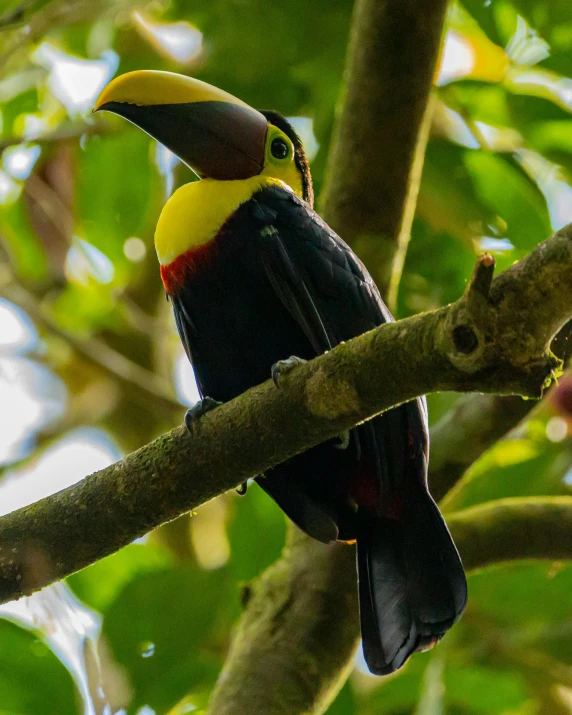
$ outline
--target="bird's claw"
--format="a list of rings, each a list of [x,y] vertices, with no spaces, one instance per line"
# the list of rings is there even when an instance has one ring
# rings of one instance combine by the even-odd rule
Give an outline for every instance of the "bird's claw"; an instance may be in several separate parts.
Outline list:
[[[246,495],[248,486],[248,483],[245,481],[235,490],[238,495],[242,496]]]
[[[203,398],[190,408],[185,414],[184,421],[188,431],[192,434],[194,425],[203,417],[203,415],[221,405],[222,403],[208,396]]]
[[[271,376],[276,387],[279,387],[279,381],[281,377],[289,372],[294,368],[307,362],[306,360],[297,356],[291,356],[285,360],[281,360],[273,364],[271,370]]]
[[[333,445],[335,449],[341,450],[345,450],[348,448],[350,441],[350,430],[346,430],[339,435],[338,436],[339,442]]]

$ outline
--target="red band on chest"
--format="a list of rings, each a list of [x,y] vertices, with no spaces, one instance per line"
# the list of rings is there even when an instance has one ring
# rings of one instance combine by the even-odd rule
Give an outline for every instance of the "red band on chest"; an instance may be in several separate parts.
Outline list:
[[[161,277],[166,291],[170,295],[174,294],[184,286],[194,273],[211,268],[215,260],[217,252],[214,239],[207,243],[187,251],[179,256],[169,264],[160,266]]]

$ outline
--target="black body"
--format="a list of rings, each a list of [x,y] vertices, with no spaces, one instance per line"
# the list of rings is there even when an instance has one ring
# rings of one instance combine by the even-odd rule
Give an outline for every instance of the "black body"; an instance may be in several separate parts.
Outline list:
[[[412,652],[432,645],[460,617],[466,602],[466,582],[461,563],[444,521],[427,490],[428,437],[425,400],[420,399],[389,411],[352,431],[348,448],[340,449],[340,440],[331,440],[285,462],[257,481],[301,529],[320,541],[357,539],[360,607],[365,656],[371,671],[382,675],[398,669]],[[269,378],[272,364],[293,355],[309,359],[344,340],[348,340],[392,318],[365,268],[351,251],[300,198],[285,189],[274,187],[261,190],[231,216],[186,277],[183,288],[171,296],[179,332],[194,369],[201,393],[224,402]]]

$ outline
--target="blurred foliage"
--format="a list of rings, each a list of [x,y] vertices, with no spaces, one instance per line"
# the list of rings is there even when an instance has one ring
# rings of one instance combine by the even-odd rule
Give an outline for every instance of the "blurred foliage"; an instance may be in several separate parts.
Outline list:
[[[4,474],[0,489],[31,477],[48,480],[47,453],[76,428],[91,424],[112,437],[119,450],[129,451],[180,421],[184,407],[176,404],[174,374],[181,353],[160,283],[152,243],[154,225],[168,192],[191,177],[144,135],[113,117],[94,116],[89,111],[100,88],[117,72],[149,67],[189,73],[226,89],[258,107],[276,108],[288,116],[308,117],[319,148],[311,166],[319,193],[341,80],[351,9],[351,1],[155,0],[145,5],[132,0],[4,0],[0,11],[0,294],[27,312],[36,330],[20,311],[13,313],[32,336],[27,341],[0,339],[0,379],[8,360],[35,362],[49,368],[53,384],[8,386],[26,393],[21,426],[1,452]],[[572,218],[572,11],[568,0],[466,0],[451,6],[441,70],[436,80],[436,107],[415,222],[400,292],[398,314],[402,316],[447,304],[462,293],[478,250],[492,250],[503,269]],[[85,613],[99,612],[105,653],[95,664],[84,658],[87,691],[53,635],[56,613],[38,618],[35,632],[0,620],[0,714],[92,712],[84,702],[104,698],[114,711],[152,713],[201,711],[219,672],[240,607],[241,588],[280,555],[286,530],[281,512],[253,485],[244,500],[228,494],[216,509],[202,509],[68,579],[69,588],[85,603]],[[416,655],[396,676],[376,680],[364,672],[361,662],[328,711],[330,715],[534,714],[572,712],[572,567],[556,564],[514,564],[471,574],[468,613],[433,653]],[[565,422],[552,405],[543,405],[518,430],[483,456],[444,502],[448,511],[507,496],[571,493],[572,446]],[[455,401],[454,394],[430,396],[431,419],[437,420]],[[41,410],[51,399],[60,409]],[[19,422],[16,406],[9,421]]]
[[[31,715],[56,715],[77,712],[77,698],[71,677],[52,651],[39,639],[37,634],[25,630],[6,619],[0,622],[0,690],[1,696],[0,713],[24,713]]]

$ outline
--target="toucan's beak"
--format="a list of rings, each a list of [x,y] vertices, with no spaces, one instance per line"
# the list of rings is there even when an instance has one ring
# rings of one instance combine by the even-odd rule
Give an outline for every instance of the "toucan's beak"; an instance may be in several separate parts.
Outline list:
[[[245,179],[259,174],[263,170],[267,121],[263,115],[235,97],[200,80],[169,72],[145,70],[132,72],[119,76],[106,86],[97,101],[93,111],[105,110],[113,112],[127,119],[164,145],[201,176],[220,180]]]

